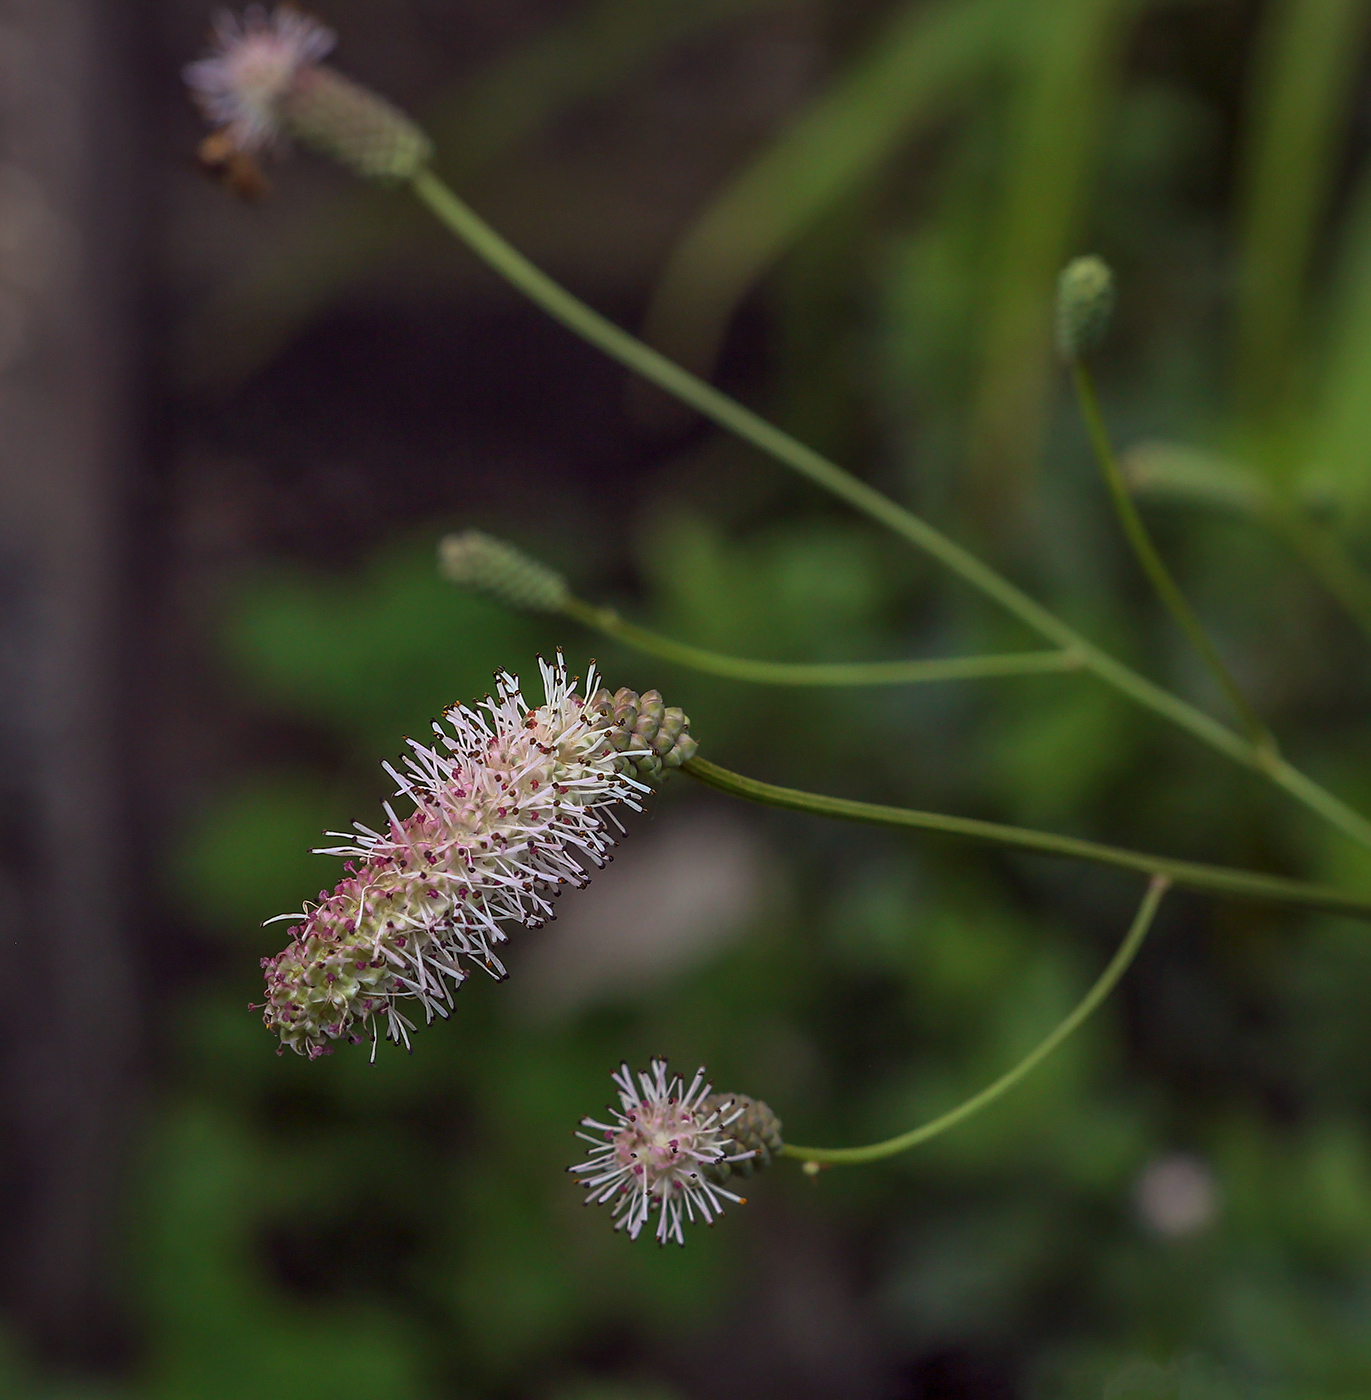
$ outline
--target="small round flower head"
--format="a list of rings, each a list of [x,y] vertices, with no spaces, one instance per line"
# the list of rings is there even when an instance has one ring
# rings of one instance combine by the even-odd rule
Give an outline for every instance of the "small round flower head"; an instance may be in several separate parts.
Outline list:
[[[303,71],[315,67],[336,45],[336,35],[328,27],[287,5],[278,5],[270,16],[262,5],[252,5],[239,17],[225,11],[215,18],[213,55],[186,66],[183,76],[207,119],[223,129],[239,150],[249,152],[277,143],[283,135],[286,103]]]
[[[699,1217],[710,1225],[723,1210],[723,1200],[744,1204],[743,1198],[723,1188],[717,1180],[719,1166],[755,1156],[754,1150],[738,1151],[730,1126],[745,1113],[741,1104],[714,1102],[702,1068],[698,1069],[688,1088],[683,1090],[681,1077],[669,1077],[667,1061],[659,1058],[635,1078],[626,1062],[613,1077],[621,1106],[609,1106],[610,1123],[584,1117],[578,1136],[593,1146],[586,1161],[567,1169],[582,1179],[587,1204],[612,1202],[616,1230],[625,1230],[634,1240],[656,1212],[655,1238],[663,1245],[671,1238],[684,1245],[683,1224]]]
[[[445,1014],[472,964],[503,978],[494,947],[506,940],[505,925],[536,927],[554,917],[552,901],[565,887],[582,888],[590,881],[587,867],[602,868],[621,828],[613,809],[621,804],[636,809],[649,787],[632,768],[649,751],[618,748],[611,720],[578,695],[559,652],[555,666],[540,661],[546,703],[533,709],[525,702],[516,676],[497,676],[497,694],[477,710],[455,706],[435,728],[432,747],[412,741],[403,771],[385,766],[415,810],[403,820],[386,804],[387,827],[382,833],[356,823],[354,833],[329,833],[348,842],[324,852],[349,857],[346,878],[293,920],[301,926],[285,951],[264,962],[268,992],[263,1018],[287,1046],[313,1058],[370,1023],[374,1045],[382,1023],[389,1038],[407,1043],[413,1025],[400,1008],[406,1000],[418,1002],[427,1020]]]
[[[224,12],[215,21],[213,54],[186,67],[183,74],[201,110],[239,152],[249,153],[293,139],[337,161],[364,178],[391,181],[413,177],[429,160],[433,148],[427,136],[405,115],[381,97],[320,62],[335,46],[336,35],[324,25],[287,5],[278,5],[269,15],[263,5],[251,5],[240,18]]]

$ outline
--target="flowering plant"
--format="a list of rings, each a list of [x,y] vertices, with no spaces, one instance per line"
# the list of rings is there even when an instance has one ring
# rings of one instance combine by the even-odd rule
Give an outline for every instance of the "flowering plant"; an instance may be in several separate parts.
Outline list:
[[[532,708],[507,672],[482,712],[457,706],[431,746],[413,745],[403,770],[389,770],[414,812],[401,818],[387,805],[384,831],[362,827],[328,852],[350,858],[346,879],[295,918],[300,928],[289,948],[268,962],[267,1023],[286,1045],[314,1058],[367,1027],[409,1045],[408,1002],[429,1018],[447,1015],[471,964],[503,977],[496,951],[511,928],[532,927],[550,917],[555,890],[583,885],[613,843],[614,808],[631,807],[672,769],[737,798],[843,820],[945,834],[1114,867],[1147,878],[1138,911],[1113,959],[1074,1009],[1018,1063],[957,1107],[892,1138],[861,1147],[809,1148],[784,1141],[772,1110],[741,1095],[713,1096],[702,1068],[685,1088],[660,1058],[635,1081],[626,1065],[615,1076],[621,1103],[605,1120],[582,1119],[594,1151],[574,1171],[592,1201],[613,1202],[617,1226],[636,1239],[656,1212],[656,1238],[684,1242],[683,1225],[742,1200],[722,1183],[779,1155],[806,1165],[868,1163],[908,1150],[983,1111],[1022,1080],[1089,1016],[1124,975],[1172,886],[1371,917],[1371,901],[1353,892],[1258,872],[1146,853],[1055,833],[798,791],[730,772],[699,752],[685,716],[654,691],[575,689],[560,658],[543,669],[545,702]],[[1087,356],[1105,333],[1114,299],[1113,275],[1098,258],[1077,259],[1062,272],[1056,338],[1120,524],[1154,590],[1227,701],[1233,723],[1223,722],[1133,670],[934,527],[598,315],[528,262],[437,177],[427,136],[390,104],[323,65],[333,35],[294,10],[254,8],[217,26],[214,54],[187,69],[187,81],[220,137],[245,154],[296,140],[371,179],[405,184],[444,225],[518,290],[590,344],[932,557],[1050,644],[1033,652],[826,666],[776,663],[714,653],[659,635],[577,597],[566,579],[508,545],[472,530],[444,540],[439,563],[449,580],[609,635],[643,653],[744,682],[799,686],[872,686],[1060,671],[1087,673],[1257,776],[1354,842],[1371,849],[1368,818],[1288,761],[1183,593],[1138,514],[1096,398]]]

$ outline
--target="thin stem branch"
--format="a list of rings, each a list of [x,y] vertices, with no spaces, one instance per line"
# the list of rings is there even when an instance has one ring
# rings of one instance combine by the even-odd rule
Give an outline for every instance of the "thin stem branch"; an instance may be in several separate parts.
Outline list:
[[[1135,919],[1118,951],[1082,1001],[1021,1061],[994,1082],[958,1106],[923,1125],[891,1139],[862,1147],[834,1149],[812,1148],[786,1143],[779,1155],[809,1162],[853,1165],[869,1163],[896,1155],[939,1135],[983,1110],[1020,1082],[1072,1034],[1102,1004],[1127,970],[1147,935],[1161,901],[1171,882],[1164,876],[1153,877]]]
[[[630,335],[567,292],[509,244],[429,170],[414,177],[413,190],[447,228],[502,277],[564,326],[614,359],[915,545],[1053,644],[1080,655],[1083,667],[1139,704],[1164,717],[1233,760],[1258,771],[1352,839],[1371,849],[1371,822],[1290,765],[1113,658],[970,553],[917,516]]]
[[[1283,500],[1273,511],[1275,526],[1367,636],[1371,638],[1371,582],[1333,531],[1310,520],[1297,504]]]
[[[1073,359],[1070,366],[1079,408],[1122,529],[1137,559],[1159,597],[1224,692],[1255,746],[1274,756],[1279,751],[1272,735],[1252,708],[1158,552],[1127,487],[1108,433],[1090,370],[1081,359]]]
[[[1367,636],[1371,638],[1371,580],[1333,528],[1319,518],[1284,485],[1277,485],[1266,475],[1195,448],[1164,443],[1142,443],[1120,458],[1120,467],[1131,494],[1158,494],[1234,512],[1269,529],[1299,555]]]
[[[712,788],[763,805],[889,827],[921,829],[1071,859],[1076,859],[1166,878],[1179,887],[1229,896],[1300,906],[1371,920],[1371,900],[1311,883],[1233,868],[1173,859],[1077,838],[970,818],[843,799],[776,786],[731,771],[697,756],[685,764],[682,771]]]
[[[613,609],[599,608],[571,596],[562,607],[565,613],[582,624],[647,654],[709,674],[750,683],[789,686],[840,687],[877,686],[984,679],[1019,675],[1061,673],[1081,670],[1083,663],[1078,653],[1056,650],[924,660],[909,660],[869,663],[788,663],[734,657],[678,642],[620,618]]]

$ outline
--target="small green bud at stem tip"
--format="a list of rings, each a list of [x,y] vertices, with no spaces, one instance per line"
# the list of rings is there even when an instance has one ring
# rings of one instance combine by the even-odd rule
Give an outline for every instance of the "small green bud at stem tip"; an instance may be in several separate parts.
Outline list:
[[[1092,255],[1074,258],[1060,274],[1056,308],[1056,334],[1057,348],[1063,359],[1069,362],[1079,358],[1102,341],[1107,331],[1115,303],[1115,288],[1112,270],[1101,258]]]
[[[302,68],[280,105],[283,124],[289,135],[319,154],[335,160],[362,178],[392,184],[411,179],[426,166],[434,150],[430,139],[410,118],[383,98],[324,65]]]
[[[563,576],[509,544],[478,531],[471,530],[446,536],[439,544],[439,571],[451,582],[485,592],[508,606],[523,610],[557,613],[562,610],[569,596],[569,588]]]

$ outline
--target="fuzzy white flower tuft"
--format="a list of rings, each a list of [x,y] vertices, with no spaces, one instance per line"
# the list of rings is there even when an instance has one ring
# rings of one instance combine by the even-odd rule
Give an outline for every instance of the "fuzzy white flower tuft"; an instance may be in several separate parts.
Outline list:
[[[756,1156],[755,1150],[736,1152],[731,1126],[746,1110],[734,1101],[709,1102],[712,1086],[704,1081],[705,1069],[700,1068],[684,1093],[680,1076],[669,1078],[667,1060],[658,1058],[635,1080],[626,1062],[613,1077],[622,1106],[609,1108],[613,1123],[584,1118],[577,1136],[593,1145],[588,1161],[567,1169],[583,1178],[587,1204],[614,1201],[615,1228],[636,1239],[655,1210],[658,1214],[655,1236],[662,1245],[672,1238],[684,1245],[683,1223],[699,1217],[711,1225],[726,1201],[742,1204],[745,1199],[718,1185],[719,1167]]]
[[[335,46],[337,36],[328,27],[287,5],[278,5],[270,15],[262,5],[250,5],[241,18],[223,11],[215,19],[213,54],[186,66],[183,75],[206,118],[224,130],[239,150],[250,153],[278,142],[285,126],[285,107],[301,73],[316,66]]]
[[[588,867],[602,868],[621,828],[612,810],[620,803],[636,810],[649,785],[634,775],[634,764],[655,756],[626,738],[603,691],[596,695],[593,669],[587,684],[590,702],[578,695],[559,651],[555,665],[540,661],[546,703],[530,709],[514,676],[503,673],[479,712],[461,705],[448,711],[431,747],[413,741],[402,771],[385,766],[416,810],[402,820],[387,803],[388,827],[380,833],[356,823],[354,833],[329,833],[347,841],[322,853],[348,856],[347,878],[293,920],[303,924],[289,948],[265,962],[268,996],[263,1018],[287,1046],[314,1058],[370,1023],[374,1048],[382,1022],[389,1038],[408,1044],[413,1024],[399,1008],[407,998],[420,1004],[427,1020],[446,1013],[471,963],[503,978],[494,947],[506,940],[505,924],[536,928],[554,916],[552,900],[565,888],[588,884]],[[687,719],[676,744],[689,742]]]

